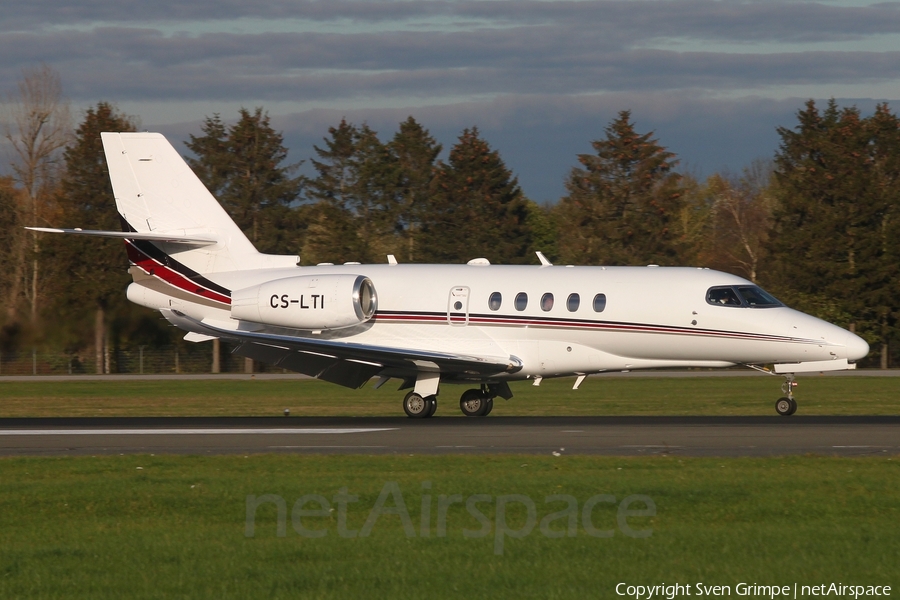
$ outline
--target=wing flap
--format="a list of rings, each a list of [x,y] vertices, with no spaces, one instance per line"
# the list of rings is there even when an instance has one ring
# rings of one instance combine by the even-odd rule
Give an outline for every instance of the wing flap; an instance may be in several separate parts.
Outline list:
[[[373,377],[383,370],[384,367],[344,360],[337,362],[323,371],[316,377],[319,379],[351,388],[360,388]]]
[[[476,356],[388,346],[369,345],[359,343],[266,333],[227,328],[218,323],[202,322],[170,309],[164,309],[160,312],[172,323],[180,328],[202,334],[243,342],[234,353],[350,387],[359,387],[372,377],[385,370],[414,377],[423,368],[419,365],[428,365],[431,370],[438,369],[442,374],[481,377],[504,373],[514,373],[522,368],[522,361],[516,357]]]
[[[335,364],[337,357],[305,352],[301,352],[291,351],[279,364],[285,368],[312,376],[317,377],[329,367]]]

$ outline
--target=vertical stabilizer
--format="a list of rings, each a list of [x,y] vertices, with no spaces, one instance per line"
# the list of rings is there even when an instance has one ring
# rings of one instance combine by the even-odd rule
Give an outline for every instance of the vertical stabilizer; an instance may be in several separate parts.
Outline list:
[[[296,256],[272,256],[259,253],[170,143],[159,133],[101,133],[102,139],[117,207],[126,228],[137,232],[199,237],[216,240],[215,244],[196,247],[184,244],[152,243],[162,252],[198,273],[208,273],[296,265]]]

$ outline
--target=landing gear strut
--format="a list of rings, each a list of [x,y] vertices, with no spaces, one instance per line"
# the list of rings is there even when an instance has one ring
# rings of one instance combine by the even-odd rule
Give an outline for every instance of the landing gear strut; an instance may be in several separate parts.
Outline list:
[[[424,397],[418,394],[414,391],[410,391],[405,397],[403,403],[404,410],[408,417],[413,418],[427,418],[432,416],[435,412],[437,408],[437,397],[434,395]]]
[[[794,380],[794,374],[790,373],[785,375],[785,381],[782,385],[782,391],[787,396],[777,399],[775,406],[776,412],[782,416],[789,416],[794,414],[798,407],[796,400],[793,397],[793,388],[798,385]]]
[[[486,416],[492,411],[493,405],[493,397],[485,385],[480,389],[470,389],[463,393],[460,400],[460,408],[464,415],[474,417]]]

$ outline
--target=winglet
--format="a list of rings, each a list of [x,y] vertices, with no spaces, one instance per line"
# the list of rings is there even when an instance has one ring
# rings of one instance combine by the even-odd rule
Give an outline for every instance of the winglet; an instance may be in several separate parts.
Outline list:
[[[553,266],[553,264],[545,257],[541,251],[536,251],[536,254],[542,266]]]
[[[398,263],[397,259],[396,258],[393,254],[388,254],[387,257],[388,263],[391,265],[397,265]]]

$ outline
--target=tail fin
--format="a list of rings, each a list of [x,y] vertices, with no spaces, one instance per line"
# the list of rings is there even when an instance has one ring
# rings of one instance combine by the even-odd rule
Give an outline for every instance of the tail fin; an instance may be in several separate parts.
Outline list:
[[[260,254],[164,136],[157,133],[105,133],[101,135],[117,207],[126,230],[144,234],[214,240],[214,244],[196,244],[154,242],[164,254],[172,256],[198,274],[272,267],[296,266],[297,256],[277,256]]]

